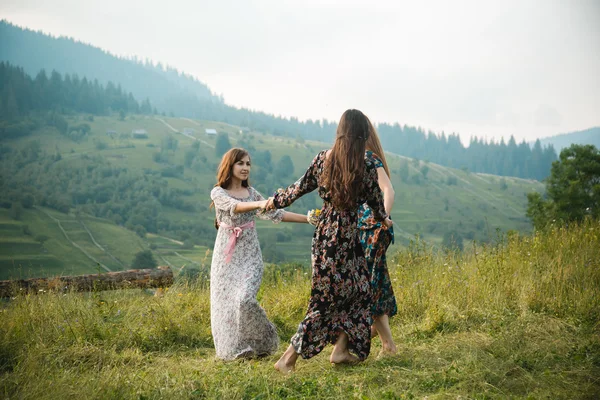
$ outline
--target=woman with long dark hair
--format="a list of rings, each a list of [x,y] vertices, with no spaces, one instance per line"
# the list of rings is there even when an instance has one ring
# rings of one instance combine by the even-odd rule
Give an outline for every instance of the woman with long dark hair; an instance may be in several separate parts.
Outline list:
[[[350,363],[364,360],[370,352],[371,320],[370,278],[357,227],[359,204],[367,203],[371,209],[375,220],[390,223],[384,209],[382,194],[378,184],[376,167],[365,156],[365,144],[369,134],[369,121],[361,111],[351,109],[344,112],[339,122],[334,145],[330,150],[320,152],[314,159],[306,172],[296,183],[277,193],[269,203],[266,209],[286,207],[305,194],[317,189],[324,202],[312,241],[312,282],[311,295],[307,312],[296,333],[291,339],[291,344],[275,365],[276,369],[285,373],[293,371],[298,357],[310,358],[321,352],[328,343],[335,344],[330,359],[333,364]]]
[[[387,265],[386,254],[387,249],[393,241],[393,229],[374,219],[372,212],[367,204],[362,204],[359,208],[358,226],[360,230],[360,238],[371,275],[372,303],[372,313],[373,319],[372,336],[379,335],[382,343],[381,355],[395,354],[397,350],[393,340],[389,323],[389,319],[397,313],[397,306]],[[366,158],[370,160],[377,169],[379,186],[383,193],[386,213],[390,216],[394,203],[394,197],[395,193],[390,178],[390,174],[383,149],[376,131],[372,124],[370,124],[371,132],[366,143]]]
[[[218,230],[213,253],[210,276],[211,308],[211,329],[217,358],[228,360],[239,358],[246,358],[271,354],[277,349],[279,341],[275,326],[270,322],[256,298],[262,279],[264,267],[260,246],[254,220],[257,216],[262,219],[269,219],[275,222],[307,222],[306,216],[280,210],[263,212],[267,202],[262,195],[249,184],[251,161],[247,151],[240,148],[233,148],[224,154],[217,173],[217,183],[211,192],[212,205],[216,210],[216,225]]]

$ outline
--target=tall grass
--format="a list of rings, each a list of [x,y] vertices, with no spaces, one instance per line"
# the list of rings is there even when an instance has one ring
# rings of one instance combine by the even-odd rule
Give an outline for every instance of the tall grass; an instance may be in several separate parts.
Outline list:
[[[413,242],[407,251],[399,253],[392,262],[396,266],[392,270],[399,295],[399,312],[403,319],[419,320],[423,316],[430,320],[444,320],[454,325],[468,326],[469,321],[479,323],[485,317],[515,314],[521,316],[534,312],[575,321],[596,322],[600,320],[600,227],[598,223],[588,222],[581,226],[567,227],[553,227],[546,232],[522,237],[515,233],[507,236],[500,236],[494,245],[475,246],[467,253],[453,253],[437,254],[418,241]]]
[[[398,356],[378,358],[379,341],[374,339],[371,358],[359,366],[333,369],[328,362],[329,350],[309,361],[299,360],[297,373],[283,377],[271,368],[278,355],[266,359],[225,363],[215,360],[210,331],[209,289],[206,281],[180,281],[159,298],[143,290],[90,293],[43,293],[17,296],[0,306],[0,398],[160,398],[566,398],[599,398],[600,384],[600,222],[588,222],[578,226],[558,227],[530,236],[500,236],[494,245],[476,246],[468,253],[438,253],[416,239],[409,248],[391,257],[389,265],[398,303],[398,315],[391,320],[393,333],[399,348]],[[282,352],[305,312],[310,289],[310,272],[298,266],[268,266],[259,299],[280,331]]]

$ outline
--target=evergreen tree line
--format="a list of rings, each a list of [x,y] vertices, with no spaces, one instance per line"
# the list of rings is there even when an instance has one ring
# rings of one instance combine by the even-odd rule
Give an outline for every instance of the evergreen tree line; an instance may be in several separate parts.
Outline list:
[[[47,118],[45,123],[56,127],[65,134],[67,130],[66,122],[58,114],[71,111],[102,115],[110,112],[151,114],[158,112],[147,97],[140,105],[131,93],[127,93],[120,85],[109,82],[105,86],[94,80],[67,74],[63,77],[54,70],[48,78],[45,70],[40,71],[33,80],[21,68],[2,62],[0,66],[0,91],[2,98],[0,104],[1,136],[6,137],[20,136],[38,126],[31,121],[15,121],[34,110],[52,110],[56,112]],[[518,144],[512,136],[507,145],[503,140],[498,143],[474,138],[468,147],[463,146],[458,134],[437,135],[417,127],[394,125],[384,123],[377,126],[383,144],[386,150],[405,156],[430,161],[441,165],[504,176],[513,176],[543,180],[548,174],[552,163],[557,157],[551,145],[543,147],[538,140],[532,148],[525,142]],[[184,96],[173,98],[170,103],[178,112],[171,115],[185,115],[200,119],[220,121],[280,136],[293,137],[301,141],[305,140],[332,141],[337,124],[326,119],[301,121],[293,117],[289,119],[247,109],[231,107],[223,103],[199,98],[189,93]]]
[[[67,74],[64,76],[53,70],[49,77],[45,70],[41,70],[33,79],[25,73],[24,69],[4,62],[0,62],[0,119],[6,125],[13,123],[40,111],[52,111],[62,114],[73,112],[89,113],[95,115],[105,115],[115,111],[126,113],[149,113],[153,111],[148,100],[139,105],[132,94],[124,91],[121,87],[110,82],[105,86],[101,85],[98,81]],[[67,127],[57,127],[62,131]]]
[[[502,139],[499,143],[493,140],[487,141],[476,137],[472,138],[468,147],[463,146],[459,135],[454,133],[447,136],[443,132],[439,136],[430,131],[426,132],[420,128],[396,124],[392,125],[383,123],[378,125],[377,129],[384,148],[388,151],[418,159],[429,161],[442,165],[460,169],[466,169],[472,172],[486,173],[503,176],[512,176],[531,179],[542,180],[549,175],[552,162],[558,158],[552,145],[542,146],[540,140],[536,140],[533,148],[523,140],[519,145],[512,135],[507,143]]]
[[[147,99],[144,112],[149,112],[149,101],[161,112],[176,116],[220,121],[276,135],[332,142],[337,124],[324,119],[301,122],[296,118],[286,118],[245,108],[232,107],[225,104],[223,98],[212,93],[206,85],[189,75],[181,73],[176,69],[147,61],[119,58],[91,45],[78,42],[71,38],[55,37],[15,26],[5,21],[0,21],[0,35],[3,39],[3,44],[0,48],[0,60],[9,60],[18,65],[22,65],[27,73],[34,75],[42,68],[52,69],[64,74],[78,74],[96,79],[108,88],[110,81],[123,84],[138,99]],[[386,149],[405,156],[427,160],[446,166],[469,169],[470,171],[527,178],[542,179],[549,175],[551,162],[557,158],[552,149],[536,143],[532,149],[525,143],[518,144],[511,138],[508,143],[474,139],[469,147],[465,148],[456,134],[447,135],[436,135],[416,127],[382,124],[378,127]],[[87,101],[75,98],[71,101]],[[24,47],[31,51],[23,52]]]
[[[168,113],[177,111],[182,105],[184,114],[189,114],[191,105],[185,105],[190,98],[205,99],[216,102],[223,102],[222,98],[214,95],[206,85],[189,75],[180,72],[174,68],[134,58],[117,57],[103,50],[67,37],[55,37],[16,26],[2,19],[0,23],[0,37],[2,41],[0,48],[0,59],[24,67],[26,73],[34,77],[43,67],[48,71],[55,70],[62,74],[76,74],[99,80],[99,84],[106,85],[110,81],[124,85],[138,99],[149,99],[159,109]],[[171,106],[170,101],[176,101],[176,105]]]

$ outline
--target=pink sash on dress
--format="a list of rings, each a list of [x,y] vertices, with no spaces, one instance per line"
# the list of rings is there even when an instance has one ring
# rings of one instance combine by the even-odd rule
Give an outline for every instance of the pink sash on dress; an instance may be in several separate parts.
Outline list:
[[[235,245],[236,245],[237,239],[240,235],[244,229],[255,228],[255,221],[253,220],[241,226],[229,226],[223,223],[220,223],[219,226],[223,228],[231,231],[231,233],[226,247],[225,248],[224,253],[226,256],[225,262],[229,263],[233,254]]]

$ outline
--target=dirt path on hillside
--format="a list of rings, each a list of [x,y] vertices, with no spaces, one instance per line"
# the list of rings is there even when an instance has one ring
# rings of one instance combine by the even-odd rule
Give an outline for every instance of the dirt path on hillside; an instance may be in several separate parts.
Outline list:
[[[196,265],[200,265],[199,263],[183,256],[177,252],[176,251],[172,252],[180,258]]]
[[[90,237],[92,241],[96,246],[110,257],[117,263],[122,267],[124,268],[124,266],[122,262],[105,249],[98,243],[96,241],[91,232],[82,220],[79,221]]]
[[[180,241],[167,237],[156,234],[151,234],[155,237],[161,238],[167,240],[171,242],[179,245],[183,245],[184,243]]]
[[[108,272],[112,272],[113,271],[103,264],[99,262],[96,258],[91,255],[84,249],[76,243],[72,241],[69,237],[67,233],[62,226],[60,220],[54,217],[50,214],[44,210],[34,205],[35,208],[43,213],[58,224],[58,226],[64,235],[67,241],[73,246],[80,250],[85,255],[91,260],[99,265]]]
[[[168,128],[175,133],[178,133],[183,135],[186,137],[190,138],[190,139],[198,141],[214,149],[216,147],[215,146],[201,139],[194,137],[193,135],[182,132],[176,129],[161,118],[155,117],[155,119],[161,122]],[[189,120],[186,118],[181,118],[187,120]],[[191,120],[188,121],[191,121],[195,123],[195,122]]]

